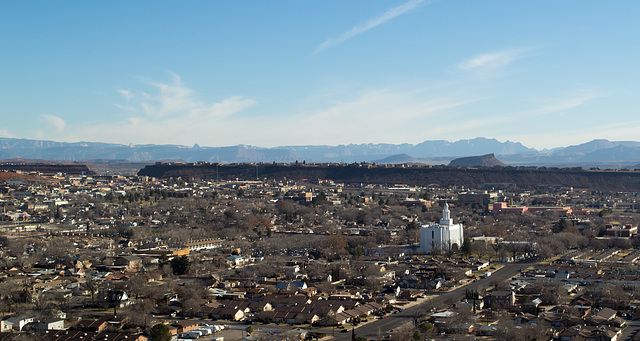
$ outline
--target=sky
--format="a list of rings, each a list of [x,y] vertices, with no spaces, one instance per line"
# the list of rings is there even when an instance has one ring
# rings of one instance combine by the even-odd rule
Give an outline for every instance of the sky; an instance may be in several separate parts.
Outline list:
[[[638,0],[602,1],[423,0],[229,1],[36,1],[0,2],[0,137],[135,144],[168,144],[212,146],[252,145],[262,147],[375,143],[418,143],[428,140],[457,140],[484,137],[517,142],[538,149],[575,145],[597,139],[639,141],[640,127],[640,25],[636,22],[640,7]]]

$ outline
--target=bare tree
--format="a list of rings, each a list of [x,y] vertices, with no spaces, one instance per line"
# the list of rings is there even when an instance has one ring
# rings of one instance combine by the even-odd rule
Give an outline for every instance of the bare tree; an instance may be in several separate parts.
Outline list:
[[[552,337],[551,332],[551,326],[543,320],[538,320],[536,324],[527,324],[517,325],[512,322],[509,322],[499,326],[493,335],[497,340],[514,341],[548,340]]]

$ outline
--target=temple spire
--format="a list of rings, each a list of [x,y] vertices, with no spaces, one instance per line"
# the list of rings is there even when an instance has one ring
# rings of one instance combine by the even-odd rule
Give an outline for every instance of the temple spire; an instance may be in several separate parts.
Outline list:
[[[445,202],[442,218],[440,221],[440,225],[443,226],[448,226],[453,225],[453,220],[451,219],[450,212],[449,208],[448,203]]]

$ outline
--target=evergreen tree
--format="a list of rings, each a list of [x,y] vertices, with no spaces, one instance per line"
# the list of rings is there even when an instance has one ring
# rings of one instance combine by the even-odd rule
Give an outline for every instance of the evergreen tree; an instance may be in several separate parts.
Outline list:
[[[472,252],[472,244],[470,239],[468,238],[464,238],[463,245],[462,243],[461,250],[462,254],[468,257]]]
[[[162,323],[161,323],[154,325],[151,329],[149,333],[149,340],[152,341],[169,341],[172,339],[172,335],[170,331],[169,327]]]
[[[184,255],[180,257],[175,257],[172,259],[170,264],[173,271],[175,275],[183,275],[189,272],[191,264],[191,262],[188,257],[189,256]]]

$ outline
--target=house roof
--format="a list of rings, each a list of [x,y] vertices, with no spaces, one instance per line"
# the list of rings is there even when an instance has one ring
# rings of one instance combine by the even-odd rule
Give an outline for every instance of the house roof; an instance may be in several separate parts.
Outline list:
[[[199,323],[198,321],[190,320],[179,320],[173,323],[174,324],[178,325],[184,328],[186,327],[190,327],[199,325]]]
[[[616,316],[617,312],[614,310],[610,308],[602,308],[594,315],[596,315],[607,320],[611,320],[612,319]]]
[[[88,341],[119,341],[123,340],[130,341],[136,341],[145,339],[141,334],[130,334],[113,332],[101,331],[97,332],[85,331],[62,330],[55,332],[48,332],[42,335],[42,340],[47,341],[75,341],[79,340]]]

